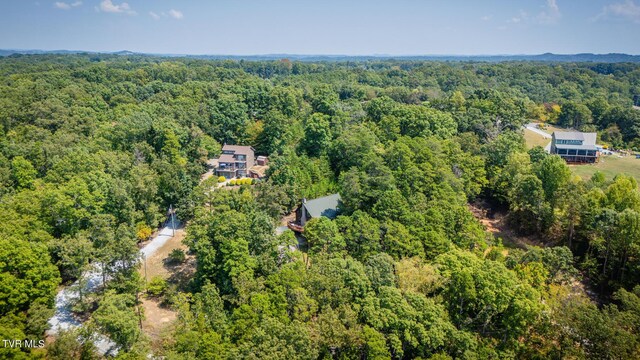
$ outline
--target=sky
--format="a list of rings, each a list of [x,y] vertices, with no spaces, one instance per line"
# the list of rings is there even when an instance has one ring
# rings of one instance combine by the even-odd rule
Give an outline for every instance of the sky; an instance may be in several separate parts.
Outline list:
[[[110,51],[128,50],[138,52],[164,54],[205,54],[228,55],[289,54],[379,55],[476,55],[557,53],[568,54],[587,52],[640,54],[640,0],[339,0],[66,0],[62,1],[0,0],[0,49],[15,49]]]

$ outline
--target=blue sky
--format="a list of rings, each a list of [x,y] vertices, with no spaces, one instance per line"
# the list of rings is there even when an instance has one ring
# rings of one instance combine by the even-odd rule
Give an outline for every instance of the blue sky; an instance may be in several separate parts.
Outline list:
[[[591,52],[596,53],[621,52],[640,55],[640,0],[395,0],[320,0],[81,0],[48,1],[44,0],[0,0],[0,48],[23,49],[110,51],[126,50],[153,53],[196,54],[329,54],[368,55],[372,54],[413,55],[451,54],[455,55],[565,53]]]

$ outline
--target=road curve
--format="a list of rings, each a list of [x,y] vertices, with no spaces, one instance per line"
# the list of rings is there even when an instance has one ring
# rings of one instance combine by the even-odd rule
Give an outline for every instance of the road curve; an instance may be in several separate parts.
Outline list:
[[[538,134],[544,137],[544,138],[551,139],[552,137],[551,135],[544,131],[539,129],[535,123],[530,123],[525,125],[525,128]]]

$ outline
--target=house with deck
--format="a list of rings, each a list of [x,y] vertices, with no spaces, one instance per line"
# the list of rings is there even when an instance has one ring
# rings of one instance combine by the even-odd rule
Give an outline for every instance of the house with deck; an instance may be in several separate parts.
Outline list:
[[[306,223],[313,218],[318,218],[323,216],[333,220],[338,216],[341,198],[339,194],[333,194],[327,196],[307,201],[307,200],[303,198],[301,206],[296,211],[296,220],[288,224],[289,228],[297,232],[303,232]]]
[[[255,151],[251,146],[229,145],[225,144],[222,148],[222,154],[218,159],[215,171],[216,176],[223,176],[226,178],[237,178],[246,177],[249,173],[249,169],[254,166],[255,158]]]
[[[596,145],[596,133],[586,133],[573,131],[571,132],[554,132],[552,135],[552,139],[550,147],[550,153],[559,155],[562,158],[569,163],[575,163],[579,164],[584,163],[593,163],[597,162],[600,155],[599,151]]]

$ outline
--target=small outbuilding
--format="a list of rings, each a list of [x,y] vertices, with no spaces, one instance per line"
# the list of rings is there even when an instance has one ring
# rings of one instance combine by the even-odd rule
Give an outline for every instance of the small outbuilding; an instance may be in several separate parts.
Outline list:
[[[256,159],[256,164],[260,166],[266,166],[268,163],[268,157],[266,156],[258,156]]]

